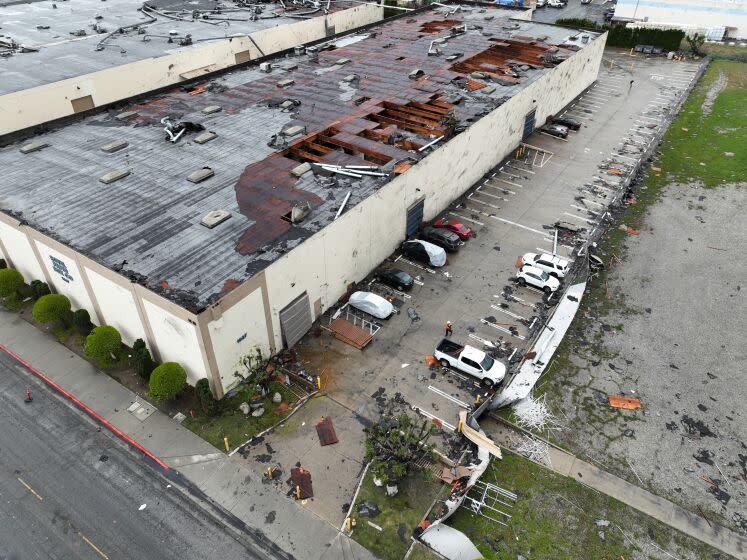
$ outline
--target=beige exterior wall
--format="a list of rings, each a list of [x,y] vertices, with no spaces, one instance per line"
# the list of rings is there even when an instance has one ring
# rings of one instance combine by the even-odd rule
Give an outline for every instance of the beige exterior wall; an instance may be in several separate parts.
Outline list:
[[[96,296],[101,314],[100,323],[115,327],[121,334],[123,342],[128,345],[132,345],[138,338],[148,341],[148,337],[139,315],[135,295],[130,287],[124,286],[113,281],[91,268],[85,267],[85,273],[88,277],[92,289]]]
[[[5,95],[0,98],[0,136],[74,114],[72,100],[91,95],[94,106],[102,106],[197,77],[202,72],[212,72],[234,66],[239,61],[246,62],[303,44],[323,39],[328,36],[347,31],[378,21],[383,18],[383,7],[370,5],[361,5],[334,13],[258,31],[247,37],[237,37],[183,50],[174,54],[147,59]]]
[[[17,221],[10,219],[3,221],[4,215],[0,215],[0,239],[2,239],[3,248],[6,253],[5,257],[8,262],[8,266],[16,269],[23,274],[26,284],[35,279],[40,279],[46,281],[46,277],[34,252],[31,242],[25,233],[21,232],[12,225]]]

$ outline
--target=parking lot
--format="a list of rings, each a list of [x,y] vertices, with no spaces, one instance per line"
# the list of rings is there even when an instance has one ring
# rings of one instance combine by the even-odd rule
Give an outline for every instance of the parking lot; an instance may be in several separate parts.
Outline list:
[[[603,15],[606,10],[612,9],[615,6],[611,0],[593,0],[588,4],[581,4],[580,0],[570,0],[566,6],[562,8],[556,8],[548,6],[535,9],[533,16],[534,21],[549,23],[553,23],[558,19],[576,18],[589,19],[603,24]]]
[[[605,213],[605,208],[659,128],[670,121],[670,109],[684,92],[698,69],[694,64],[655,59],[632,58],[623,53],[608,51],[597,82],[567,108],[566,113],[582,122],[581,129],[564,139],[536,131],[511,157],[492,170],[441,215],[462,222],[476,233],[457,253],[450,253],[445,267],[432,269],[395,253],[386,265],[399,267],[415,277],[416,283],[408,293],[394,291],[368,278],[357,287],[390,296],[400,312],[386,321],[355,313],[375,330],[373,342],[362,351],[338,341],[326,329],[329,316],[296,347],[303,368],[322,379],[323,400],[298,412],[284,428],[268,435],[245,459],[262,472],[270,461],[283,463],[285,472],[297,462],[311,467],[316,497],[307,506],[338,526],[346,516],[343,506],[353,495],[362,463],[363,426],[377,418],[391,400],[441,424],[447,435],[453,431],[459,411],[485,396],[486,389],[473,379],[452,370],[430,369],[425,361],[444,335],[446,320],[454,323],[453,342],[496,350],[506,363],[523,355],[548,308],[542,291],[515,284],[517,256],[552,251],[556,221],[576,225],[580,232],[559,231],[558,255],[571,259]],[[340,435],[340,444],[320,448],[313,424],[324,414],[332,417]]]

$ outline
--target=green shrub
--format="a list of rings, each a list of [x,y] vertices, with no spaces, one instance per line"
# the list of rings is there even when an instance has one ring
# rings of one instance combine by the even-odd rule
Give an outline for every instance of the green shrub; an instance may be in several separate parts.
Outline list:
[[[22,300],[33,298],[33,290],[30,285],[26,284],[22,284],[17,290],[16,292],[19,298]]]
[[[90,319],[90,315],[87,310],[83,309],[79,309],[74,312],[73,318],[72,322],[79,334],[84,335],[88,335],[93,327]]]
[[[145,343],[142,339],[137,339],[134,343],[132,349],[132,354],[130,360],[131,367],[137,372],[139,376],[147,381],[156,365]]]
[[[608,31],[607,45],[613,47],[632,48],[638,45],[652,45],[668,51],[677,51],[685,35],[684,31],[673,29],[664,30],[660,29],[630,28],[623,24],[607,23],[601,25],[589,19],[574,18],[557,19],[556,24],[572,27],[576,27],[600,31]]]
[[[186,387],[186,373],[183,367],[177,362],[165,362],[154,369],[151,374],[149,385],[149,396],[157,401],[164,401],[173,399],[180,392]]]
[[[115,356],[121,345],[121,336],[117,329],[109,325],[95,327],[87,337],[85,342],[84,349],[85,355],[95,360],[99,366],[105,366],[111,363],[113,354]]]
[[[55,323],[62,320],[71,308],[71,304],[68,298],[61,294],[47,294],[38,299],[34,305],[32,312],[34,319],[41,324],[48,324]]]
[[[207,378],[202,378],[195,384],[195,392],[199,402],[200,406],[204,413],[211,414],[215,411],[216,405],[216,401],[209,386],[209,382]]]
[[[46,283],[39,280],[34,280],[30,283],[30,287],[33,293],[32,296],[35,300],[43,296],[51,293],[50,289]]]
[[[21,273],[14,269],[10,268],[0,269],[0,297],[4,298],[15,294],[24,284],[24,279]]]

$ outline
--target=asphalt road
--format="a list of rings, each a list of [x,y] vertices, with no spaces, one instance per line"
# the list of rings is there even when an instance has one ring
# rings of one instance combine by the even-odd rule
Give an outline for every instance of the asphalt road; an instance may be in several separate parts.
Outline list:
[[[36,377],[0,351],[0,560],[53,559],[101,560],[106,559],[247,559],[268,557],[242,545],[225,526],[176,486],[157,473],[136,453],[46,387]],[[32,389],[33,403],[24,403],[26,384]]]

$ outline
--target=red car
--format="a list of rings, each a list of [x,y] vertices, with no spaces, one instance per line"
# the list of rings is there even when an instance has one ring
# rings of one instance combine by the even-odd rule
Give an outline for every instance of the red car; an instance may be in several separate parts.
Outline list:
[[[468,240],[472,235],[472,230],[460,222],[456,221],[447,221],[442,218],[437,220],[433,223],[433,227],[445,229],[454,233],[463,241]]]

